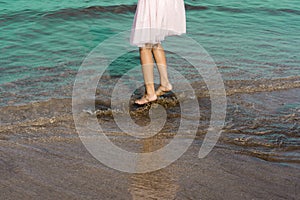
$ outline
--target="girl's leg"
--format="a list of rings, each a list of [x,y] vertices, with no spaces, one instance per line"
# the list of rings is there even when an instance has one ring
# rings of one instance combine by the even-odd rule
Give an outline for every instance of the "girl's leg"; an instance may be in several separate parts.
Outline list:
[[[156,92],[156,96],[157,94],[158,96],[162,95],[166,92],[172,90],[172,86],[170,83],[168,78],[167,67],[166,59],[164,50],[161,44],[155,44],[153,48],[153,53],[158,69],[160,76],[160,86]]]
[[[157,97],[155,93],[154,82],[153,66],[154,67],[152,52],[152,44],[146,44],[145,47],[141,47],[139,50],[140,54],[140,60],[141,62],[143,75],[146,89],[146,94],[140,99],[134,102],[141,105],[157,99]]]

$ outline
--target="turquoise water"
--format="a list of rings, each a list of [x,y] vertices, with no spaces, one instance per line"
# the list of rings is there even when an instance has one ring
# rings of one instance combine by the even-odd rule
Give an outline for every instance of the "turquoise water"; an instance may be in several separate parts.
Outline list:
[[[0,87],[2,95],[1,105],[6,105],[7,103],[31,101],[63,96],[70,97],[71,86],[80,64],[90,51],[107,38],[113,35],[131,28],[135,10],[136,0],[78,1],[73,0],[57,1],[28,1],[22,0],[10,1],[6,0],[0,2],[0,37],[1,43],[0,66],[1,71],[0,78]],[[209,53],[220,68],[224,80],[236,80],[282,78],[300,75],[300,69],[299,65],[300,39],[300,3],[295,0],[243,1],[239,2],[230,0],[199,1],[186,0],[187,30],[187,36],[191,37],[201,44]],[[138,63],[138,54],[131,54],[132,58],[130,62],[124,58],[124,66]]]

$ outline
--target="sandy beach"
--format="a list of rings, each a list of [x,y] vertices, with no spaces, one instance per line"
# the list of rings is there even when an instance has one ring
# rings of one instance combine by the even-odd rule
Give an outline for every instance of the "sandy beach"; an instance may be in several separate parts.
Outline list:
[[[300,186],[300,168],[297,162],[291,165],[287,163],[272,162],[252,156],[242,154],[240,150],[223,144],[226,133],[222,135],[219,143],[207,157],[203,159],[197,158],[202,136],[198,137],[184,155],[178,160],[166,168],[151,173],[137,174],[123,173],[107,167],[94,158],[88,152],[81,142],[74,126],[71,110],[71,99],[53,99],[45,102],[38,102],[21,106],[1,107],[0,146],[0,170],[1,174],[0,185],[1,199],[298,199]],[[163,140],[153,137],[147,141],[145,151],[149,151],[163,145]],[[130,139],[108,133],[108,137],[116,143],[126,145]],[[236,95],[230,97],[230,102],[241,101]],[[257,93],[251,97],[259,96],[264,97],[265,93]],[[251,100],[248,95],[247,101]]]

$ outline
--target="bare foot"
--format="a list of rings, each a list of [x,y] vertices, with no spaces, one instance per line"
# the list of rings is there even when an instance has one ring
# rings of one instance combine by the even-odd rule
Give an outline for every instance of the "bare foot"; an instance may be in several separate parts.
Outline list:
[[[168,92],[172,90],[172,85],[170,83],[166,86],[164,86],[160,85],[159,88],[155,91],[156,95],[157,96],[161,96]]]
[[[147,95],[145,95],[140,99],[136,100],[135,103],[139,105],[143,105],[153,101],[157,100],[157,95],[155,94],[151,96]]]

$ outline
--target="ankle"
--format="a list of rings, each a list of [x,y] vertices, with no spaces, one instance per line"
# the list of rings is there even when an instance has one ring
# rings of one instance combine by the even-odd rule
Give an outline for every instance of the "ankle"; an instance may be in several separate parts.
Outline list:
[[[153,93],[149,94],[145,94],[145,96],[149,99],[156,99],[157,97],[157,95],[155,93],[151,94]]]
[[[160,87],[162,87],[163,90],[172,90],[172,85],[168,82],[169,83],[161,84]]]

